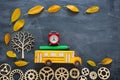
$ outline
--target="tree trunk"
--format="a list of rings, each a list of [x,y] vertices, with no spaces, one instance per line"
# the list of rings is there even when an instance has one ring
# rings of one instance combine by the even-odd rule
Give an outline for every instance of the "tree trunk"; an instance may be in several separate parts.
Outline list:
[[[22,59],[24,59],[24,49],[22,49]]]

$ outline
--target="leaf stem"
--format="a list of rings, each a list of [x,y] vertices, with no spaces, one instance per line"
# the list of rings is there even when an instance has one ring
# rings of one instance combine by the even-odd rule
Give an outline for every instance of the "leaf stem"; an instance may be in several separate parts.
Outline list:
[[[23,16],[23,17],[29,14],[27,13],[26,12]]]
[[[12,22],[10,22],[9,25],[10,27],[12,24]]]

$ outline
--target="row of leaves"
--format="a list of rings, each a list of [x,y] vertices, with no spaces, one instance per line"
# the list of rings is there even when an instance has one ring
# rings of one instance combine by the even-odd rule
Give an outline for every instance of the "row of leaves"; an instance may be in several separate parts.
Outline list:
[[[15,22],[16,22],[13,27],[13,31],[19,31],[22,27],[23,29],[24,23],[25,25],[25,20],[24,19],[18,20],[20,18],[21,14],[21,9],[20,8],[16,8],[13,12],[11,16],[11,19],[10,24],[14,23]],[[44,6],[38,5],[37,5],[33,7],[28,10],[27,13],[23,14],[26,15],[33,15],[40,14],[44,9]],[[50,13],[55,13],[61,10],[61,6],[55,4],[55,5],[50,6],[47,10],[44,11],[46,11]],[[98,12],[100,8],[98,7],[100,6],[90,6],[90,7],[86,9],[85,13],[89,13],[90,14]],[[77,6],[73,5],[66,5],[65,7],[72,12],[76,13],[80,12],[80,10]]]
[[[107,57],[103,59],[100,63],[96,64],[97,63],[92,60],[87,60],[87,62],[90,66],[95,67],[101,64],[102,65],[107,65],[111,64],[113,60],[111,59],[113,58]]]

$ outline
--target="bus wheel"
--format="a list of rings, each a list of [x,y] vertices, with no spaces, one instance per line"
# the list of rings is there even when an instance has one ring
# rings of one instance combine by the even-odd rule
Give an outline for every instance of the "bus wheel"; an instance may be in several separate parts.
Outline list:
[[[62,67],[60,68],[58,68],[55,72],[55,76],[56,80],[68,80],[69,76],[69,73],[67,69]]]
[[[46,63],[47,66],[51,66],[52,64],[53,63],[49,60],[47,60]]]
[[[75,63],[75,66],[79,66],[80,64],[79,60],[78,62],[77,60]]]
[[[74,78],[75,79],[79,77],[80,73],[78,69],[77,68],[73,68],[70,70],[70,74],[71,78]]]

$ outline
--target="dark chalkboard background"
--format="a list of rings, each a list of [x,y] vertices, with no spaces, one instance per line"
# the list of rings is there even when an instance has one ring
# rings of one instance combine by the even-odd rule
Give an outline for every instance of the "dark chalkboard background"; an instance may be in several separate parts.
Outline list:
[[[4,40],[4,34],[8,32],[10,32],[13,36],[12,29],[13,26],[9,26],[10,18],[10,16],[12,12],[16,7],[20,7],[22,11],[22,14],[26,13],[28,9],[34,6],[39,4],[44,6],[46,10],[50,5],[57,4],[61,6],[65,6],[67,4],[72,4],[78,6],[80,9],[80,13],[76,14],[70,12],[64,8],[57,13],[53,14],[48,13],[46,12],[42,12],[41,14],[33,16],[28,16],[24,17],[26,22],[24,27],[21,31],[28,31],[34,35],[35,41],[35,45],[31,52],[27,54],[25,54],[25,60],[30,62],[28,66],[20,68],[24,72],[28,69],[33,68],[37,70],[38,71],[45,65],[41,64],[34,64],[34,51],[37,50],[40,45],[47,45],[47,36],[50,31],[57,31],[60,33],[61,41],[61,45],[66,45],[70,46],[70,49],[75,50],[78,55],[82,57],[83,61],[83,66],[79,66],[80,71],[82,67],[88,67],[89,69],[98,71],[97,70],[97,68],[92,68],[87,65],[86,62],[87,59],[91,59],[98,63],[99,62],[105,57],[109,57],[113,58],[113,62],[111,66],[106,66],[110,69],[111,73],[111,78],[110,76],[109,80],[120,80],[119,74],[120,72],[120,57],[119,59],[120,53],[120,5],[120,1],[118,0],[0,0],[0,36],[1,34],[0,41],[0,64],[5,63],[3,62],[9,63],[12,67],[12,69],[17,68],[13,63],[13,62],[17,60],[10,59],[6,57],[6,51],[12,49],[9,47],[7,48],[4,43],[3,38]],[[97,13],[89,15],[85,15],[83,14],[86,8],[87,8],[92,5],[97,5],[101,8],[99,13]],[[50,66],[55,69],[62,66],[68,68],[68,70],[75,66],[73,65],[58,64],[60,65],[53,64],[55,65]],[[20,60],[22,54],[18,54]],[[70,78],[69,80],[74,80]]]

